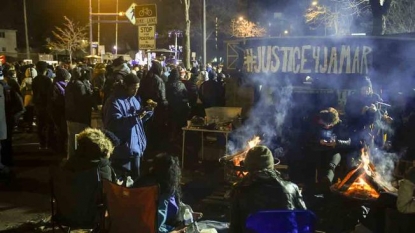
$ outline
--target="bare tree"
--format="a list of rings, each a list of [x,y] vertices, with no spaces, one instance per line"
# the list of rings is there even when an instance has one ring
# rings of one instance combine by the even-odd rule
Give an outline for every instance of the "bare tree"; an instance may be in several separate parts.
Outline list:
[[[185,20],[184,40],[184,50],[183,63],[186,68],[191,68],[191,61],[190,63],[191,57],[190,37],[190,28],[191,24],[189,11],[190,7],[190,0],[180,0],[184,8]]]
[[[227,33],[228,34],[235,37],[261,37],[265,36],[267,32],[266,29],[256,24],[245,19],[237,19],[239,20],[232,19],[228,29],[226,29]]]
[[[383,16],[387,15],[392,0],[369,0],[369,5],[370,3],[373,18],[372,35],[382,35],[385,27],[385,17]]]
[[[323,25],[325,29],[325,34],[327,34],[327,29],[331,29],[334,35],[345,35],[350,33],[350,27],[353,19],[360,16],[365,12],[369,10],[368,0],[329,0],[326,4],[318,5],[313,5],[308,8],[304,16],[306,21],[311,27],[311,28],[315,29]]]
[[[62,27],[55,27],[56,31],[52,31],[55,38],[47,45],[54,51],[66,51],[69,53],[70,61],[72,61],[72,55],[75,51],[80,50],[84,52],[88,45],[86,38],[87,38],[86,32],[88,27],[86,26],[81,26],[77,23],[74,22],[65,16],[64,17],[65,22]]]
[[[406,33],[415,32],[415,2],[412,0],[392,0],[388,13],[384,16],[383,34]]]

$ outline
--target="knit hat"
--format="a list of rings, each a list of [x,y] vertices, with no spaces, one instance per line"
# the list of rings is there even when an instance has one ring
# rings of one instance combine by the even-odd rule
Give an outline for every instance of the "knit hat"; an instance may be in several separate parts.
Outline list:
[[[255,171],[265,169],[273,169],[274,167],[274,159],[271,151],[265,146],[260,145],[262,146],[256,146],[250,149],[248,152],[244,162],[244,165],[248,171]]]
[[[119,66],[124,63],[125,63],[124,57],[123,56],[119,56],[119,57],[113,60],[113,66],[115,67]]]
[[[128,86],[134,84],[140,83],[140,80],[137,75],[136,75],[132,73],[129,74],[124,77],[124,78],[123,82]]]
[[[415,184],[415,167],[410,168],[408,171],[407,171],[405,175],[405,179],[409,180],[410,181],[414,184]]]

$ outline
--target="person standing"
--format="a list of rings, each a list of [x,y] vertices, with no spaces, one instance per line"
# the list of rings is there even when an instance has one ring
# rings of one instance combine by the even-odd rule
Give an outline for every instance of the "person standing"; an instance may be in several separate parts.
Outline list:
[[[169,127],[171,135],[170,136],[170,141],[174,141],[180,136],[181,128],[185,126],[188,118],[190,108],[189,103],[188,97],[188,93],[185,85],[180,79],[179,73],[177,69],[173,69],[170,74],[168,82],[166,84],[166,93],[167,99],[169,103],[168,113],[169,117]]]
[[[58,67],[56,71],[56,76],[53,81],[53,85],[51,90],[49,99],[50,101],[48,108],[50,115],[54,124],[56,135],[56,149],[58,153],[65,153],[65,146],[67,139],[67,126],[65,116],[65,89],[70,78],[69,72],[65,68]]]
[[[90,126],[91,122],[92,102],[92,91],[91,86],[89,82],[90,70],[85,67],[77,67],[72,70],[72,75],[71,79],[67,85],[65,91],[65,114],[67,123],[68,143],[68,159],[75,154],[75,135],[78,134],[85,129]]]
[[[24,106],[26,110],[23,117],[24,122],[28,132],[32,132],[33,126],[34,115],[33,96],[33,91],[32,86],[33,80],[37,75],[37,71],[32,65],[25,70],[24,74],[24,78],[22,81],[20,86],[23,100],[24,100]]]
[[[49,149],[47,148],[53,145],[51,141],[53,137],[53,124],[51,119],[48,113],[47,108],[49,100],[49,94],[51,90],[52,86],[52,79],[46,76],[47,68],[47,63],[43,61],[39,61],[36,65],[36,67],[38,74],[33,80],[32,86],[33,90],[33,101],[35,108],[36,120],[38,136],[39,137],[40,149]]]
[[[140,86],[140,79],[135,75],[131,73],[124,77],[123,82],[116,85],[112,94],[105,103],[103,110],[103,117],[104,129],[111,131],[120,139],[120,145],[115,148],[111,158],[113,167],[117,172],[119,174],[127,174],[136,180],[140,175],[140,160],[147,145],[147,141],[144,129],[143,123],[152,116],[152,109],[147,109],[151,111],[145,111],[140,102],[136,97],[136,94]]]
[[[1,142],[0,147],[0,174],[9,169],[5,166],[13,166],[13,149],[12,145],[13,131],[14,127],[16,124],[16,117],[20,115],[24,110],[22,97],[9,85],[4,78],[1,68],[1,61],[0,63],[0,138]]]
[[[140,87],[138,93],[143,103],[147,103],[147,101],[151,99],[157,103],[157,107],[155,109],[153,118],[146,129],[149,141],[149,149],[158,149],[167,139],[168,132],[166,130],[167,120],[167,108],[168,102],[166,96],[165,84],[160,77],[162,72],[162,67],[159,61],[152,61],[152,65],[150,69],[140,82]]]

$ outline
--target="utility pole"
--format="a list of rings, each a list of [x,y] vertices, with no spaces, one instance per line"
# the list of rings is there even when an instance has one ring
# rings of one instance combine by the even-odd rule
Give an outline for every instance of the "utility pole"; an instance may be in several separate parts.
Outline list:
[[[116,20],[116,27],[115,42],[115,55],[117,58],[118,54],[118,15],[117,13]],[[116,3],[116,12],[119,13],[119,0],[117,0]]]
[[[92,33],[92,0],[89,0],[89,35],[90,51],[90,55],[94,54],[93,53],[93,47],[92,42],[93,38]]]
[[[97,32],[97,37],[98,47],[100,44],[100,16],[98,16]],[[98,9],[98,13],[100,13],[100,0],[98,0],[98,7],[97,5]]]
[[[30,59],[30,51],[29,40],[28,31],[27,18],[26,1],[27,0],[23,0],[24,6],[24,16],[25,28],[25,32],[26,48],[26,58],[29,59]]]
[[[206,0],[202,0],[203,2],[203,65],[205,68],[207,64],[206,55]]]

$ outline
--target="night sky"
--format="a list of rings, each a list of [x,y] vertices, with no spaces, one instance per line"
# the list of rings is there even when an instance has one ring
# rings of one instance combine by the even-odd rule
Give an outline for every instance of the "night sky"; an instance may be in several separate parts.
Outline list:
[[[45,44],[45,39],[52,36],[52,31],[56,26],[60,26],[63,22],[63,15],[83,25],[89,24],[88,17],[89,13],[88,9],[89,5],[89,0],[26,0],[27,7],[28,27],[31,47],[38,47]],[[0,14],[2,17],[0,24],[0,28],[13,29],[17,29],[18,43],[18,47],[24,47],[25,40],[24,25],[23,0],[1,0]],[[115,39],[115,24],[101,24],[101,41],[108,43],[114,43]],[[112,13],[116,12],[116,0],[101,0],[101,12],[105,12]],[[132,31],[136,32],[136,28],[131,24],[119,24],[119,39],[127,37]],[[119,11],[126,11],[133,1],[133,0],[119,0]],[[92,0],[93,7],[93,11],[97,13],[97,0]],[[144,1],[140,0],[140,3],[150,3],[153,1]],[[126,17],[120,17],[120,20],[126,20]],[[105,17],[110,20],[116,17]],[[93,31],[96,33],[96,24]]]

